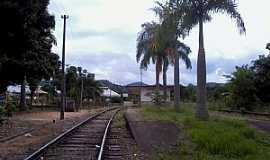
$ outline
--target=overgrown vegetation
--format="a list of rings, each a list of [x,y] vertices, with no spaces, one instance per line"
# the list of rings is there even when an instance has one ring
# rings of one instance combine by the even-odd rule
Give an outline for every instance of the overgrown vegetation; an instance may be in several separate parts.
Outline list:
[[[225,75],[228,79],[228,83],[224,84],[220,83],[207,83],[207,97],[208,103],[208,108],[211,109],[216,110],[224,108],[229,108],[235,110],[242,110],[264,112],[269,112],[270,106],[270,70],[270,55],[260,55],[258,59],[254,60],[250,65],[236,66],[235,71],[230,75]],[[189,85],[189,86],[181,88],[181,100],[189,102],[195,102],[196,98],[196,86]]]
[[[0,126],[2,122],[2,121],[6,111],[5,110],[3,106],[0,106]]]
[[[270,159],[270,139],[269,135],[262,134],[257,132],[253,129],[248,127],[247,122],[237,119],[212,117],[208,122],[200,121],[196,120],[193,115],[195,105],[191,104],[183,104],[182,107],[183,109],[181,113],[176,113],[173,108],[169,107],[163,107],[159,108],[155,107],[148,107],[144,108],[143,113],[147,120],[156,120],[167,121],[175,123],[181,127],[185,133],[186,138],[190,140],[194,144],[194,148],[182,142],[178,142],[180,143],[176,150],[162,153],[159,153],[158,159],[172,159],[170,160],[179,159],[176,157],[181,157],[181,159],[190,159],[190,155],[194,160],[266,160]],[[191,154],[186,150],[193,150]]]
[[[82,67],[71,66],[66,69],[67,70],[66,75],[66,94],[70,99],[75,100],[77,104],[79,104],[81,96],[82,87],[83,87],[82,98],[83,99],[92,99],[94,102],[97,96],[98,98],[102,92],[101,85],[98,81],[95,80],[94,74],[90,73],[87,72],[87,70],[82,68]],[[55,91],[55,87],[59,90],[61,90],[62,78],[62,74],[60,70],[58,70],[58,72],[54,80],[52,81],[47,81],[47,86],[46,84],[43,88],[44,90],[50,93],[50,88],[52,88],[54,92]]]
[[[21,84],[22,86],[20,105],[22,110],[26,110],[25,87],[26,80],[31,87],[30,87],[32,94],[41,79],[50,79],[58,65],[59,56],[51,51],[52,46],[56,44],[56,40],[52,33],[55,26],[55,21],[54,16],[49,13],[48,10],[49,0],[40,1],[30,0],[23,1],[11,0],[1,0],[0,5],[0,18],[5,22],[0,27],[0,40],[1,44],[0,51],[1,56],[0,59],[0,94],[6,91],[8,85],[13,84]]]
[[[240,109],[242,108],[249,111],[256,110],[260,110],[262,105],[264,106],[270,103],[270,96],[269,98],[270,92],[270,55],[266,56],[261,54],[258,59],[253,61],[250,66],[246,65],[240,67],[236,67],[236,71],[233,72],[231,76],[229,76],[230,80],[228,85],[229,97],[228,105],[234,109]]]
[[[165,102],[166,97],[163,95],[158,91],[154,91],[150,96],[152,100],[153,103],[158,106],[164,104]]]

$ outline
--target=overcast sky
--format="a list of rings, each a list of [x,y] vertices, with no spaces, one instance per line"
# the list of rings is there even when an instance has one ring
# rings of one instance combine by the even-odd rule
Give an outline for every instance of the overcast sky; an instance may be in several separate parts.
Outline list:
[[[151,9],[155,6],[155,0],[52,0],[49,9],[50,13],[54,14],[56,18],[56,27],[54,33],[59,44],[52,49],[61,56],[63,22],[61,18],[61,14],[68,14],[67,27],[66,56],[66,63],[72,65],[81,66],[90,72],[95,73],[97,79],[106,79],[119,84],[127,84],[133,82],[139,81],[139,66],[136,62],[136,40],[138,33],[141,29],[141,24],[148,21],[157,20]],[[236,65],[241,65],[249,63],[259,55],[269,53],[265,49],[266,43],[270,42],[270,14],[269,10],[270,0],[259,0],[255,2],[250,0],[239,0],[239,10],[246,24],[247,33],[246,36],[240,36],[235,24],[227,15],[215,15],[212,22],[205,24],[205,43],[207,63],[207,82],[226,82],[222,75],[231,73],[235,68]],[[181,64],[180,75],[181,83],[186,84],[191,83],[196,84],[196,63],[198,47],[198,28],[196,27],[184,41],[192,50],[191,58],[193,66],[193,70],[187,70]],[[148,70],[143,72],[143,81],[149,84],[154,84],[155,80],[155,71],[152,65]],[[173,82],[173,71],[171,67],[168,73],[168,80],[171,85]]]

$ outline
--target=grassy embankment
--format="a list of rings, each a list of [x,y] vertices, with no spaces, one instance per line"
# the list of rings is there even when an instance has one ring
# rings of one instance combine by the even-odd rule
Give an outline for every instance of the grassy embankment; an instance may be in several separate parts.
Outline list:
[[[179,158],[183,159],[206,160],[270,160],[270,136],[256,131],[256,130],[249,127],[245,121],[235,118],[228,118],[212,117],[208,122],[197,121],[194,117],[194,104],[182,104],[182,113],[176,113],[172,107],[145,107],[143,110],[144,117],[149,120],[156,120],[173,122],[183,129],[182,131],[177,148],[173,151],[158,153],[155,159],[178,160]]]

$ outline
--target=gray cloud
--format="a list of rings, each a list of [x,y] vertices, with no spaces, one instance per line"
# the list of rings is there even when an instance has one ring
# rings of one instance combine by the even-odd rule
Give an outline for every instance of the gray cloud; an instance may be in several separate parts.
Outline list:
[[[97,77],[107,79],[118,83],[125,84],[139,80],[139,65],[135,62],[136,42],[136,38],[141,24],[147,21],[152,21],[153,17],[148,9],[154,6],[154,0],[121,0],[117,1],[101,0],[79,0],[75,1],[59,0],[53,0],[49,10],[56,15],[56,29],[55,34],[58,40],[58,46],[54,48],[56,53],[61,53],[62,27],[63,20],[59,17],[63,13],[70,14],[70,19],[66,22],[68,23],[67,32],[67,63],[87,68],[89,72],[97,73]],[[247,31],[247,36],[239,36],[234,24],[225,16],[217,15],[212,22],[205,24],[205,43],[207,51],[207,81],[225,82],[224,78],[222,78],[222,74],[229,74],[234,70],[236,65],[248,64],[253,59],[257,58],[257,55],[265,53],[258,50],[263,49],[269,39],[270,31],[269,29],[270,25],[269,21],[265,21],[265,15],[269,15],[267,8],[269,5],[269,0],[261,0],[259,10],[254,11],[253,2],[249,1],[239,0],[239,9],[246,23]],[[193,52],[191,56],[193,66],[193,70],[186,70],[182,63],[180,68],[181,76],[181,83],[196,83],[196,74],[197,70],[196,63],[198,44],[198,27],[195,27],[185,41],[192,48]],[[143,80],[150,84],[154,84],[155,80],[155,68],[152,64],[148,70],[143,72]],[[173,82],[173,70],[172,66],[168,72],[168,80],[171,85]]]
[[[119,39],[122,38],[128,40],[133,39],[135,39],[133,38],[137,36],[132,33],[130,33],[124,32],[119,29],[113,29],[101,31],[95,30],[88,29],[90,30],[84,30],[76,32],[73,33],[73,38],[78,39],[86,38],[105,37],[110,37]]]
[[[91,53],[81,53],[77,53],[81,56],[72,55],[69,59],[69,63],[74,64],[78,66],[82,66],[90,72],[96,73],[98,79],[109,79],[115,83],[126,84],[141,80],[140,79],[139,65],[136,63],[135,58],[130,57],[128,54],[106,53],[97,54]],[[251,60],[256,59],[258,54],[250,54],[243,58],[239,59],[235,59],[218,58],[214,59],[214,58],[207,60],[207,78],[209,82],[211,81],[224,82],[225,80],[222,75],[225,74],[229,74],[234,71],[236,65],[250,64]],[[192,60],[193,68],[192,70],[186,70],[181,62],[180,69],[180,75],[181,83],[186,84],[192,83],[195,84],[196,82],[196,75],[197,69],[195,60]],[[148,71],[143,71],[143,81],[150,84],[155,84],[155,68],[153,64],[149,66]],[[171,66],[167,74],[169,84],[173,84],[173,67]],[[162,74],[160,79],[162,83]]]

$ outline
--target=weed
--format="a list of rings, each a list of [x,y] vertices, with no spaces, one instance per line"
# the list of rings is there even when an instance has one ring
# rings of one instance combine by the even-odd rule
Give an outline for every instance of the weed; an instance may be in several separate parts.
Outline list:
[[[172,122],[178,125],[183,126],[184,131],[189,138],[191,142],[196,146],[192,154],[192,158],[195,160],[266,160],[270,159],[270,137],[264,134],[256,132],[253,128],[249,128],[245,121],[237,119],[216,117],[206,122],[196,120],[193,115],[194,111],[194,104],[182,104],[182,111],[178,113],[171,107],[158,107],[160,108],[148,106],[144,108],[143,113],[147,120],[152,120],[167,121]],[[189,148],[184,145],[180,145],[178,150],[170,152],[159,153],[159,159],[170,159],[174,160],[179,154],[183,156]]]

